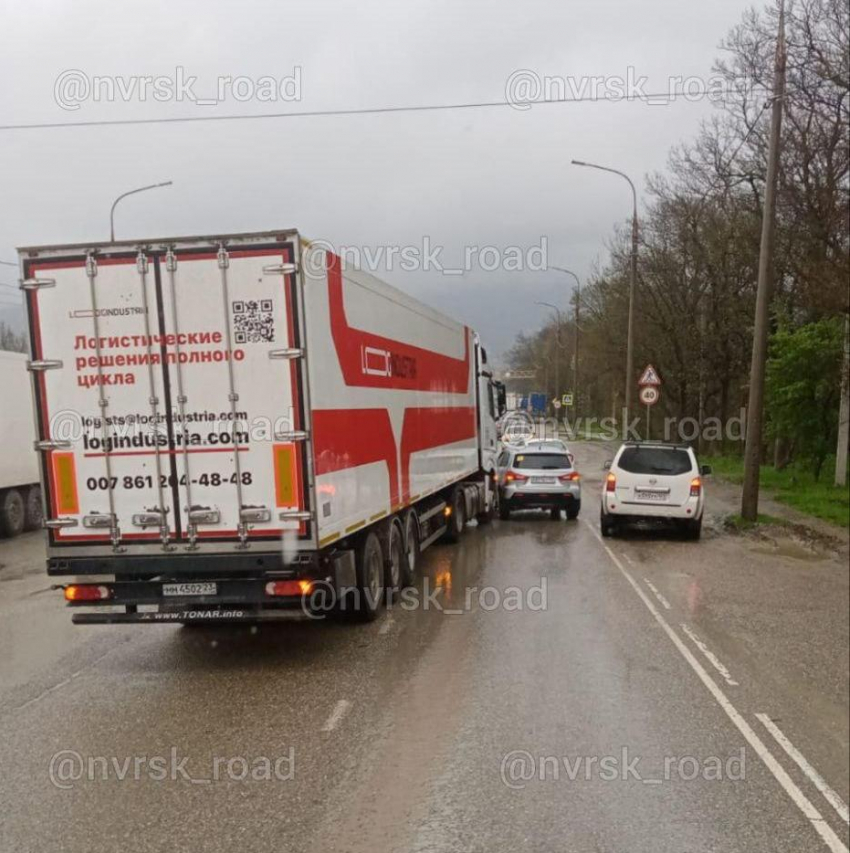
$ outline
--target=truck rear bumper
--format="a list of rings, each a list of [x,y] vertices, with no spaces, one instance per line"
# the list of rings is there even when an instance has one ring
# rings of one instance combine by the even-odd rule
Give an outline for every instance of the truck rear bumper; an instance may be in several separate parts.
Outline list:
[[[82,581],[62,585],[69,607],[75,611],[71,619],[74,624],[158,623],[163,624],[280,621],[303,619],[322,619],[356,584],[353,551],[345,550],[335,553],[326,560],[292,566],[286,571],[238,576],[169,574],[146,578],[118,575],[116,580],[84,576]]]
[[[201,606],[173,612],[138,612],[134,613],[108,612],[100,613],[96,612],[74,613],[72,617],[72,623],[81,625],[141,623],[150,624],[218,624],[307,621],[322,618],[322,615],[308,613],[298,607],[289,609],[283,608],[255,610],[248,608],[225,607],[220,609]]]

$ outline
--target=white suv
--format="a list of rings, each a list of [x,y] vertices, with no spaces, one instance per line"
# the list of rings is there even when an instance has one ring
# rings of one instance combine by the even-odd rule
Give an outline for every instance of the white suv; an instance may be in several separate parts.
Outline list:
[[[608,470],[602,493],[600,523],[603,536],[612,536],[621,525],[633,521],[670,521],[684,529],[690,539],[700,539],[705,500],[702,477],[711,473],[710,466],[699,466],[693,450],[688,445],[654,442],[628,442],[621,446],[613,460],[605,466]]]

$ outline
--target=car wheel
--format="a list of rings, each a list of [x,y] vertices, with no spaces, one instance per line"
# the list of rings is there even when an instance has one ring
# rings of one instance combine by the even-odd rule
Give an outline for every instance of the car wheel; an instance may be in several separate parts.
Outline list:
[[[476,517],[479,524],[490,524],[499,511],[499,489],[497,485],[493,487],[490,503],[487,509],[483,512],[478,514]]]
[[[39,486],[32,486],[27,490],[25,504],[25,528],[28,530],[33,530],[41,528],[43,523],[43,511],[41,494],[41,490]]]
[[[601,511],[600,516],[600,527],[602,536],[606,538],[613,536],[615,531],[615,522],[607,518],[605,514]]]
[[[550,517],[552,520],[559,521],[561,518],[561,512],[560,508],[550,508]]]
[[[500,497],[499,511],[499,515],[500,519],[506,521],[510,519],[511,511],[510,507],[507,502],[507,501]]]
[[[405,550],[402,565],[402,582],[405,587],[413,586],[416,582],[419,565],[420,551],[419,526],[415,510],[410,509],[404,517],[404,542]]]
[[[578,517],[580,511],[581,505],[580,501],[576,501],[573,505],[569,506],[566,511],[567,519],[570,520],[576,520]]]
[[[465,496],[462,488],[456,488],[452,494],[451,503],[451,512],[448,518],[448,523],[445,535],[447,541],[453,543],[458,542],[465,526]]]
[[[356,550],[356,571],[357,585],[354,595],[353,611],[359,621],[368,622],[373,621],[377,616],[384,593],[385,581],[384,560],[380,540],[376,533],[372,531],[362,539]]]
[[[687,522],[686,531],[686,535],[689,540],[696,541],[700,540],[701,536],[702,520],[702,516],[700,518]]]
[[[14,537],[23,532],[25,525],[25,506],[24,501],[19,491],[15,489],[10,489],[0,495],[0,533],[8,537]]]

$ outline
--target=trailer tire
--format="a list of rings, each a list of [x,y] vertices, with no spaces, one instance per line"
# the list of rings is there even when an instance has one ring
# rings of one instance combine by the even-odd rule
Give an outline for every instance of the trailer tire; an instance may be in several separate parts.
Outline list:
[[[18,489],[10,489],[0,494],[0,533],[7,537],[12,538],[22,533],[25,527],[25,503]]]
[[[420,539],[418,518],[415,510],[410,509],[404,517],[404,558],[402,564],[402,581],[403,587],[413,586],[417,581],[420,553]]]
[[[400,521],[396,518],[389,524],[385,556],[385,583],[387,602],[393,600],[400,590],[403,583],[403,568],[406,556],[405,549],[404,537]]]
[[[357,585],[353,597],[353,614],[358,621],[369,622],[376,620],[385,591],[384,558],[380,539],[374,531],[370,532],[360,540],[356,549],[356,571]]]
[[[463,488],[456,486],[451,495],[450,505],[451,511],[447,520],[447,524],[445,536],[446,541],[453,543],[458,542],[463,532],[465,526],[466,504],[466,500]]]
[[[29,530],[41,529],[43,522],[43,510],[40,486],[32,486],[27,490],[25,502],[25,528]]]

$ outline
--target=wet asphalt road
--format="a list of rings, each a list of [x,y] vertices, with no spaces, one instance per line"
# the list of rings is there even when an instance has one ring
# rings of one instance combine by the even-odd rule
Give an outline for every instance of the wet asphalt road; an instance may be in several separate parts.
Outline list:
[[[329,622],[192,630],[169,626],[74,628],[42,572],[39,536],[0,544],[0,853],[15,851],[374,851],[618,851],[657,853],[846,850],[848,784],[848,574],[845,545],[836,554],[723,534],[715,523],[699,544],[644,530],[603,542],[596,532],[604,446],[583,443],[575,448],[584,479],[584,509],[578,523],[531,514],[467,532],[460,546],[434,546],[424,557],[424,585],[416,607],[401,603],[369,626]],[[715,519],[731,508],[732,489],[709,486],[709,511]]]

